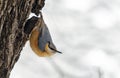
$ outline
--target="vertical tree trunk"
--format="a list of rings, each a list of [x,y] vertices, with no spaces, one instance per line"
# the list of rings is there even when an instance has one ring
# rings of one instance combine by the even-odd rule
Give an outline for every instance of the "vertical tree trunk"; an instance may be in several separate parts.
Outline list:
[[[27,19],[30,13],[31,12],[36,13],[34,14],[39,15],[39,11],[41,10],[44,5],[44,0],[0,0],[0,78],[9,78],[10,73],[12,69],[14,66],[14,65],[17,61],[20,55],[20,53],[26,42],[31,31],[31,28],[35,27],[33,25],[29,26],[31,25],[25,27],[27,21]],[[35,23],[33,22],[37,20],[32,18],[33,20],[29,21]],[[29,33],[25,33],[25,31],[29,31]]]

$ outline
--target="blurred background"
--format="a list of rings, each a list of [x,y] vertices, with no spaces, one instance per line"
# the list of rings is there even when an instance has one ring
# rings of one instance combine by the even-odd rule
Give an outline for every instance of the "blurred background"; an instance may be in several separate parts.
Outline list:
[[[55,44],[58,49],[59,50],[63,52],[63,54],[56,54],[53,56],[48,58],[46,57],[39,57],[33,53],[31,49],[28,41],[21,53],[20,59],[18,61],[15,65],[13,70],[12,71],[10,78],[120,78],[120,0],[46,0],[46,3],[42,11],[43,12],[43,16],[46,23],[47,24]]]

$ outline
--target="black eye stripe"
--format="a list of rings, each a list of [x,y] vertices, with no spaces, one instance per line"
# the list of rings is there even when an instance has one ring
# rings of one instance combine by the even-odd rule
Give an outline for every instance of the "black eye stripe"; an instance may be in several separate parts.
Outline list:
[[[51,47],[50,46],[50,41],[49,43],[48,41],[49,45],[48,44],[49,48],[55,51],[56,50]]]
[[[50,47],[50,49],[54,50],[54,49]]]
[[[55,49],[51,47],[50,46],[50,42],[48,42],[49,44],[48,45],[50,49],[54,51],[62,54],[62,52],[58,51]]]

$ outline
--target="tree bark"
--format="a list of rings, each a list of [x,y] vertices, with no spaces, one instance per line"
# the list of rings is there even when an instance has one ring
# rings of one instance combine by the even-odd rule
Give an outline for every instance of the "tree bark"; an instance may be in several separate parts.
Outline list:
[[[44,1],[46,0],[0,0],[0,78],[9,78],[10,73],[14,66],[14,65],[17,61],[19,59],[20,53],[25,44],[29,37],[29,35],[31,31],[34,26],[34,25],[38,19],[39,18],[34,17],[28,20],[27,20],[29,16],[30,13],[32,12],[36,14],[37,15],[39,15],[40,11],[43,7],[44,5]]]

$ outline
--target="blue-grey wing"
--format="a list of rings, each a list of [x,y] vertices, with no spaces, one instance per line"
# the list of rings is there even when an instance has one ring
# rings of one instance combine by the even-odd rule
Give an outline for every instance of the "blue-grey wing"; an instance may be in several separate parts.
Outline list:
[[[39,45],[40,50],[44,51],[45,50],[45,46],[48,42],[52,42],[52,39],[48,28],[45,23],[44,26],[41,27],[39,31],[40,31],[39,37],[38,41],[39,39],[38,43],[38,47]]]

